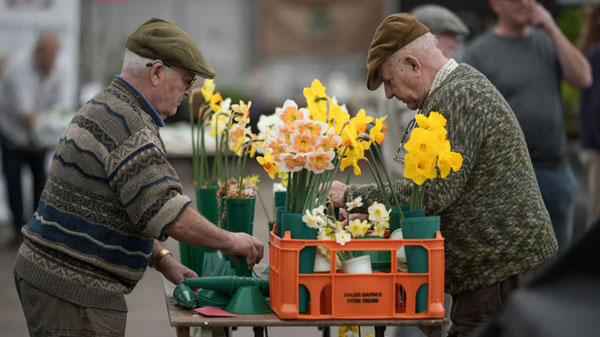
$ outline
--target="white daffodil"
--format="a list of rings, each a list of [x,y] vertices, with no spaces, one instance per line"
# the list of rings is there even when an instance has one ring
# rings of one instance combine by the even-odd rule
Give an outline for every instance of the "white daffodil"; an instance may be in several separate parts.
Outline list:
[[[368,215],[369,213],[368,219],[372,222],[378,223],[389,222],[389,212],[390,211],[386,210],[385,205],[375,202],[368,208]]]
[[[382,224],[379,223],[375,225],[373,229],[372,236],[374,236],[383,237],[386,229],[386,226]]]
[[[274,183],[273,186],[273,192],[283,192],[287,190],[285,186],[283,184],[279,183]]]
[[[312,215],[314,216],[318,216],[325,217],[325,206],[321,205],[312,210]]]
[[[347,242],[351,241],[351,237],[349,233],[344,230],[338,230],[335,235],[336,237],[336,242],[341,245],[343,246]]]
[[[365,235],[370,226],[366,220],[355,219],[351,220],[350,220],[346,228],[350,233],[354,237],[361,237]]]
[[[309,210],[306,210],[305,215],[303,215],[302,220],[309,228],[313,228],[317,229],[320,228],[319,223],[320,225],[320,221],[318,217],[313,216]]]
[[[360,196],[355,199],[349,202],[346,202],[347,210],[349,211],[353,209],[361,207],[363,205],[362,200],[362,196],[361,198]]]

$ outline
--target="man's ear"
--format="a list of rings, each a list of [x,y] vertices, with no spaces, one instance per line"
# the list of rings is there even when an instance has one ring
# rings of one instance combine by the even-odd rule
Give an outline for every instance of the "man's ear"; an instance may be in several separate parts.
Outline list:
[[[157,63],[153,65],[150,71],[150,79],[153,86],[158,86],[159,82],[159,76],[163,75],[165,74],[161,74],[163,66],[159,63],[157,61]]]
[[[409,70],[414,72],[417,76],[421,75],[422,70],[422,66],[419,60],[414,56],[409,54],[405,56],[403,62],[404,60],[405,65]]]

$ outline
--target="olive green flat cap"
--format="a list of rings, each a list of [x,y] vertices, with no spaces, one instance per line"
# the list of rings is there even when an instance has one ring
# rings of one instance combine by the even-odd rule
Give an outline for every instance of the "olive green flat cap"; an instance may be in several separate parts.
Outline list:
[[[201,77],[211,79],[215,77],[216,73],[204,57],[197,45],[189,35],[179,28],[170,22],[159,18],[152,18],[142,24],[133,32],[129,36],[126,43],[126,48],[143,57],[155,60],[159,59],[171,66],[179,66]]]
[[[379,25],[372,39],[369,49],[367,60],[367,88],[370,90],[375,90],[381,85],[382,81],[378,74],[378,69],[389,56],[417,38],[429,32],[428,28],[408,13],[396,13],[385,18]]]

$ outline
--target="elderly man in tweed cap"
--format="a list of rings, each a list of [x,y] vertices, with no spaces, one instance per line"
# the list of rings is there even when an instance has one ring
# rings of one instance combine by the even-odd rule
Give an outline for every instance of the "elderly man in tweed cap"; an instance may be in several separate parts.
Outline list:
[[[469,32],[468,28],[457,15],[448,9],[442,6],[434,4],[424,4],[414,8],[411,13],[417,20],[425,25],[436,38],[438,47],[446,57],[451,57],[460,52],[461,41],[468,36]],[[408,108],[404,103],[397,100],[388,100],[385,96],[381,95],[378,100],[377,109],[380,116],[387,115],[386,123],[388,127],[393,129],[404,130],[407,126],[414,118],[416,111]],[[384,162],[392,179],[399,179],[403,177],[403,172],[404,166],[397,164],[394,160],[394,156],[404,136],[402,132],[396,132],[386,134],[386,140],[381,144],[381,148]]]
[[[510,292],[536,274],[539,266],[553,257],[557,251],[557,244],[548,213],[542,200],[522,132],[512,110],[493,85],[480,73],[471,67],[446,58],[436,46],[435,39],[424,25],[409,14],[399,13],[387,17],[377,28],[369,48],[367,70],[367,87],[373,91],[383,83],[387,99],[396,98],[406,103],[409,107],[427,115],[432,111],[440,112],[447,120],[447,137],[454,150],[462,154],[463,164],[460,170],[443,179],[436,179],[427,182],[425,201],[427,215],[440,215],[442,234],[445,238],[445,289],[453,298],[450,316],[453,323],[449,336],[466,336],[502,306]],[[375,185],[348,185],[335,181],[331,188],[330,196],[335,205],[342,207],[348,196],[361,197],[365,208],[382,198]],[[409,203],[413,181],[398,179],[392,185],[403,203]]]
[[[127,310],[124,294],[131,292],[149,266],[154,267],[176,285],[187,277],[197,277],[196,273],[179,263],[159,242],[170,236],[184,243],[218,249],[231,256],[245,256],[250,267],[263,257],[263,244],[257,239],[244,233],[231,233],[218,228],[189,206],[191,199],[182,194],[182,184],[168,161],[158,132],[166,117],[174,115],[183,97],[190,94],[195,77],[213,78],[215,74],[195,43],[186,33],[168,21],[152,18],[140,26],[128,37],[122,72],[104,89],[83,106],[70,123],[59,143],[52,162],[51,172],[36,212],[23,229],[24,241],[16,258],[14,272],[16,285],[31,336],[48,336],[57,331],[71,336],[124,336]]]

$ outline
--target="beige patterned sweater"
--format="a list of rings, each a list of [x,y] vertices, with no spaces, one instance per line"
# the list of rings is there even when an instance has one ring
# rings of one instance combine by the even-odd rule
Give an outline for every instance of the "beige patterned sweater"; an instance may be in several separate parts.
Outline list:
[[[127,311],[124,294],[130,292],[142,277],[147,266],[155,239],[166,240],[166,229],[173,224],[191,200],[183,195],[181,183],[175,171],[167,161],[164,146],[159,135],[159,126],[164,123],[154,109],[133,86],[118,76],[108,87],[83,106],[70,123],[59,143],[54,155],[50,174],[36,213],[23,229],[25,239],[15,262],[15,272],[39,289],[70,302],[84,306]]]

